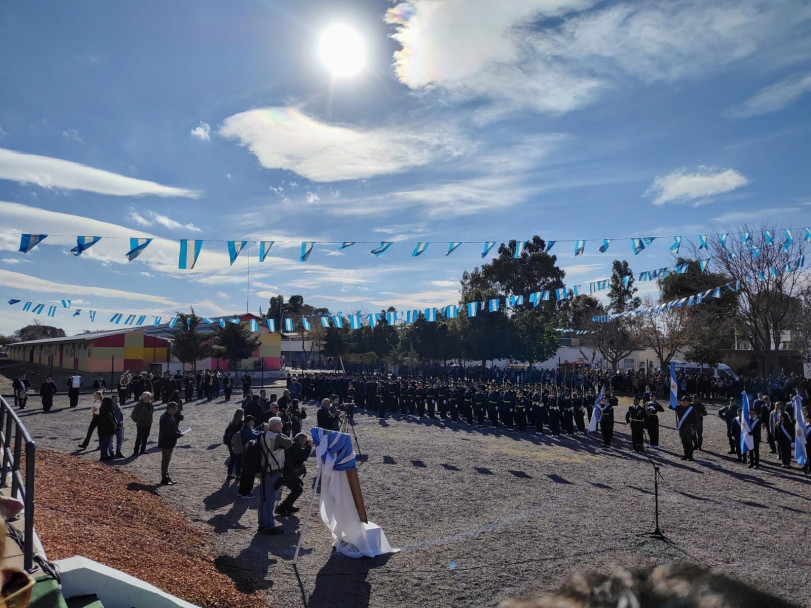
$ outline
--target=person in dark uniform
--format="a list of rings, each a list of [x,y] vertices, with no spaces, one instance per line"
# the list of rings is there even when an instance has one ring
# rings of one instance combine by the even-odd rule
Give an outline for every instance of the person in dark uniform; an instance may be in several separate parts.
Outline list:
[[[574,435],[574,416],[572,402],[571,398],[566,393],[564,389],[559,398],[559,406],[561,414],[561,419],[562,433],[565,435]]]
[[[82,382],[81,376],[75,371],[74,375],[70,376],[67,382],[69,401],[69,406],[73,408],[77,407],[80,393],[80,389]]]
[[[692,433],[694,449],[701,450],[703,442],[703,419],[707,414],[707,410],[704,404],[700,402],[698,395],[693,395],[692,404],[696,415],[695,415]]]
[[[449,388],[446,382],[443,381],[439,383],[437,390],[437,404],[440,420],[446,421],[448,417],[449,407]]]
[[[478,385],[475,397],[475,413],[478,426],[484,426],[488,403],[488,395],[485,391],[485,387],[482,385]]]
[[[748,432],[753,438],[754,447],[748,451],[748,468],[754,468],[759,469],[759,457],[760,445],[762,437],[762,423],[758,413],[751,407],[749,414],[749,430],[743,432]]]
[[[561,416],[556,389],[551,388],[546,400],[546,408],[548,412],[550,429],[553,436],[557,438],[560,434],[561,428]]]
[[[423,381],[419,381],[416,386],[415,389],[416,411],[418,416],[421,418],[425,417],[426,411],[426,390]]]
[[[633,448],[635,452],[644,452],[644,430],[646,426],[647,415],[646,408],[641,405],[641,400],[639,396],[635,396],[633,400],[633,405],[630,406],[625,417],[626,422],[630,424],[631,430],[631,437]]]
[[[473,414],[474,408],[475,392],[473,386],[468,386],[463,388],[464,394],[462,400],[461,414],[463,418],[468,424],[472,425],[474,420]]]
[[[519,389],[516,398],[516,402],[514,416],[515,424],[519,432],[526,432],[527,428],[527,414],[531,406],[531,399],[527,393],[523,389]]]
[[[226,402],[230,401],[233,389],[233,380],[231,372],[228,372],[223,380],[223,384],[224,398]]]
[[[688,395],[684,395],[680,404],[675,408],[675,412],[677,419],[677,429],[682,443],[684,454],[681,459],[691,461],[693,460],[693,445],[692,428],[696,415]]]
[[[719,410],[718,415],[725,421],[727,428],[727,435],[730,448],[728,454],[736,453],[739,449],[739,440],[736,441],[733,431],[734,422],[738,414],[738,409],[734,404],[734,402],[731,398],[729,404]],[[740,427],[738,425],[738,432],[740,431]]]
[[[792,446],[794,442],[795,425],[788,413],[781,407],[774,432],[780,458],[782,468],[790,468],[791,464]],[[777,406],[781,405],[778,402]]]
[[[746,462],[746,457],[741,452],[741,438],[743,430],[742,428],[741,411],[742,413],[741,407],[735,407],[734,409],[736,414],[731,425],[731,441],[734,442],[734,452],[736,455],[736,460],[739,462]],[[732,408],[731,404],[729,407]]]
[[[426,402],[428,419],[436,419],[436,407],[438,395],[438,389],[435,382],[429,382],[426,388]]]
[[[649,437],[649,444],[651,448],[659,448],[659,423],[658,412],[664,412],[664,408],[656,401],[650,401],[645,405],[646,415],[646,427]]]
[[[44,412],[50,412],[53,405],[53,398],[57,391],[57,386],[52,380],[51,376],[46,376],[45,380],[40,387],[39,391]]]
[[[578,433],[582,434],[586,433],[585,417],[584,396],[581,391],[576,391],[572,397],[572,407],[575,425]]]
[[[599,418],[600,428],[603,440],[603,445],[607,447],[611,446],[613,441],[614,423],[614,407],[609,396],[604,394],[601,405],[602,411]]]
[[[499,425],[498,420],[498,411],[501,404],[501,396],[494,386],[491,386],[487,396],[488,407],[487,408],[488,418],[491,424],[494,428],[498,428]]]
[[[549,419],[547,410],[540,391],[536,385],[533,389],[531,396],[532,406],[531,413],[532,423],[536,428],[536,435],[544,435],[544,425],[548,425]]]
[[[516,403],[516,395],[512,388],[512,386],[508,384],[506,389],[502,394],[501,406],[499,411],[501,419],[508,430],[514,430],[514,414]]]

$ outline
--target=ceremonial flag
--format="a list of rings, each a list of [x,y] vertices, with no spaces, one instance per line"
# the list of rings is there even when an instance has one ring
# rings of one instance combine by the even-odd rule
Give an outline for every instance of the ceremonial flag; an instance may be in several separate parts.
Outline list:
[[[357,242],[342,242],[338,249],[341,250],[342,250],[351,246],[355,244]]]
[[[350,325],[350,329],[357,330],[361,329],[361,319],[359,313],[354,315],[349,315]]]
[[[428,242],[418,242],[416,246],[412,252],[412,257],[417,257],[423,253],[428,247],[430,243]]]
[[[27,253],[48,236],[44,234],[22,234],[20,243],[19,252]]]
[[[670,408],[675,409],[678,404],[678,385],[676,377],[675,366],[674,362],[672,360],[669,367],[670,375]]]
[[[315,243],[313,242],[302,242],[300,249],[300,262],[307,262],[308,259],[312,251],[313,247]]]
[[[523,251],[525,245],[525,241],[519,241],[517,240],[514,254],[513,258],[520,258],[521,255]]]
[[[488,308],[489,312],[497,312],[499,309],[500,300],[499,298],[496,298],[488,300]]]
[[[397,311],[387,311],[385,317],[386,317],[386,321],[389,326],[393,326],[396,324],[397,320]]]
[[[524,302],[524,295],[511,295],[507,298],[506,303],[508,307],[523,306]]]
[[[276,331],[276,323],[275,319],[270,319],[270,318],[266,320],[268,328],[271,333],[275,333]]]
[[[247,241],[229,241],[227,242],[230,261],[230,265],[234,265],[233,264],[241,251],[247,243]]]
[[[795,460],[800,466],[804,466],[807,462],[806,444],[808,429],[803,415],[802,404],[802,399],[799,395],[795,395],[793,400],[795,423],[795,438],[794,442],[795,450]]]
[[[79,256],[83,252],[98,242],[102,238],[95,236],[77,236],[77,245],[70,250],[74,256]]]
[[[467,310],[467,316],[470,318],[476,317],[478,309],[478,302],[470,302],[466,304]]]
[[[274,241],[260,241],[259,257],[259,261],[264,262],[270,250],[274,243]]]
[[[258,323],[256,319],[250,319],[249,324],[249,328],[250,332],[254,333],[258,332]]]
[[[708,249],[707,239],[707,235],[700,235],[698,236],[699,240],[699,249]]]
[[[584,240],[576,240],[575,242],[574,249],[574,253],[575,257],[582,255],[584,251],[586,241]]]
[[[487,241],[484,243],[484,247],[481,256],[482,259],[485,258],[496,243],[495,241]]]
[[[600,253],[605,253],[608,249],[610,245],[611,241],[610,239],[603,239],[603,241],[602,245],[598,249]]]
[[[179,269],[193,269],[195,265],[202,247],[203,241],[199,240],[190,241],[186,240],[180,240]]]
[[[294,330],[293,318],[286,318],[285,317],[284,322],[285,331],[289,332],[293,332]]]
[[[458,312],[457,305],[451,304],[446,307],[445,314],[446,318],[452,319],[458,317]]]
[[[678,254],[679,251],[682,238],[681,236],[674,236],[674,242],[669,248],[673,253]]]
[[[595,401],[591,419],[589,423],[588,430],[589,433],[595,432],[602,412],[601,402],[604,394],[605,387],[603,386],[600,391]]]
[[[426,321],[431,322],[436,322],[437,318],[437,309],[432,307],[432,308],[425,309],[424,313]]]
[[[339,314],[332,317],[335,328],[339,329],[343,329],[343,317]]]
[[[448,249],[446,254],[444,255],[448,256],[449,255],[458,248],[461,244],[461,242],[450,242],[448,245]]]
[[[631,240],[633,253],[638,256],[639,252],[645,249],[645,245],[641,238],[632,238]]]
[[[127,253],[126,256],[129,262],[133,261],[136,258],[140,255],[151,242],[154,239],[150,238],[136,238],[132,237],[130,240],[130,249]]]
[[[330,327],[329,318],[328,316],[321,316],[320,319],[321,324],[323,328],[328,328]]]
[[[302,317],[301,320],[304,330],[308,332],[311,331],[311,325],[309,319],[306,317]]]
[[[740,452],[742,455],[749,451],[754,449],[754,439],[752,433],[752,428],[750,425],[750,406],[747,393],[744,391],[742,394],[741,431],[740,444]]]
[[[387,251],[392,244],[392,242],[381,242],[379,246],[371,251],[371,253],[378,257]]]

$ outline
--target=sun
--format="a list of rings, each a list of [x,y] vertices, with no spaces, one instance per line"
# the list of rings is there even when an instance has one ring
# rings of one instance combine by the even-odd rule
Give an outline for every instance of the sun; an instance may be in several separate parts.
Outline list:
[[[363,68],[365,64],[365,46],[362,38],[358,31],[347,25],[338,23],[330,26],[322,33],[319,42],[319,57],[334,78],[343,78],[356,76]]]

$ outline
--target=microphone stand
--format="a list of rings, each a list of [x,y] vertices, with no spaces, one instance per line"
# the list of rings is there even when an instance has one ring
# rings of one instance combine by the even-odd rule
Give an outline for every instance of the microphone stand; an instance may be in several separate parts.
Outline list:
[[[638,536],[645,536],[659,540],[670,544],[674,543],[664,535],[659,526],[659,496],[658,481],[662,476],[660,470],[660,466],[646,453],[644,454],[654,469],[654,488],[655,508],[654,515],[655,527],[654,531],[638,534]]]

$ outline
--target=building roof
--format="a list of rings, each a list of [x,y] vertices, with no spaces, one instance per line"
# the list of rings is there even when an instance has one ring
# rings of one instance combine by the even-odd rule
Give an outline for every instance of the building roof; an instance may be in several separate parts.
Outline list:
[[[87,342],[101,337],[105,337],[140,330],[144,330],[145,335],[156,335],[157,332],[149,330],[155,330],[160,328],[146,328],[142,327],[130,327],[112,330],[108,330],[86,333],[70,336],[32,340],[14,343],[6,346],[21,346],[45,344],[51,344],[63,342]]]

